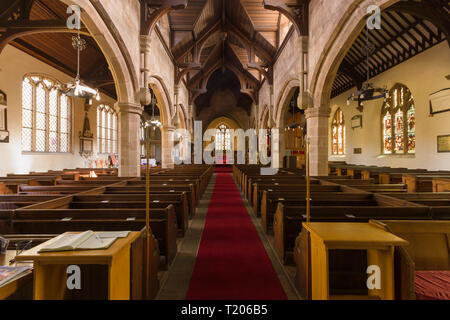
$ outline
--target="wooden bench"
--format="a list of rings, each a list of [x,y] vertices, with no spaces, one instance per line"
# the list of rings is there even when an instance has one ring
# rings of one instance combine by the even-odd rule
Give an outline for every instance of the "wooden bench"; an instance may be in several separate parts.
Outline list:
[[[118,194],[111,195],[105,194],[92,194],[88,195],[76,195],[67,207],[71,209],[122,209],[127,208],[146,209],[146,198],[145,194],[124,195]],[[187,196],[185,192],[172,194],[150,193],[150,208],[164,208],[170,205],[174,206],[177,219],[177,224],[182,236],[184,236],[189,224],[189,210]]]
[[[150,193],[176,194],[185,193],[188,200],[189,211],[192,217],[195,212],[196,202],[195,195],[192,190],[193,186],[191,185],[186,186],[178,185],[150,185]],[[104,193],[107,194],[145,194],[147,187],[139,185],[135,186],[130,186],[128,185],[126,186],[107,187]]]
[[[306,207],[306,192],[300,192],[270,191],[264,190],[261,202],[261,223],[264,231],[267,233],[272,230],[273,220],[279,203],[281,203],[285,206]],[[311,195],[311,206],[337,206],[341,207],[348,206],[377,206],[378,202],[372,194],[364,193],[353,193],[331,192],[313,192]]]
[[[319,206],[311,208],[311,221],[318,222],[367,222],[372,219],[376,219],[409,220],[413,219],[424,220],[431,220],[429,208],[425,206],[420,206],[412,203],[407,205],[402,201],[398,202],[405,205],[402,206],[389,206],[382,202],[379,202],[378,206],[343,207],[333,206]],[[296,238],[301,230],[303,222],[306,222],[306,207],[288,207],[280,203],[275,214],[273,225],[275,250],[283,263],[287,263],[292,262],[292,254],[294,247]]]
[[[254,184],[254,188],[252,194],[253,198],[251,203],[255,214],[260,215],[260,206],[262,195],[265,190],[271,191],[282,192],[289,192],[306,193],[306,184],[286,184],[282,185],[270,184]],[[335,185],[321,185],[317,183],[316,184],[312,183],[311,186],[311,192],[342,192],[341,186]]]
[[[412,300],[416,299],[415,280],[415,271],[450,271],[449,233],[450,227],[450,221],[391,221],[383,220],[380,221],[371,222],[398,236],[408,241],[409,245],[403,248],[396,248],[395,253],[395,265],[396,281],[395,285],[396,293],[396,299],[407,300]]]
[[[122,231],[124,230],[135,231],[141,230],[145,225],[145,210],[139,209],[24,209],[15,211],[11,219],[11,225],[8,234],[32,234],[53,233],[58,234],[70,231],[84,231],[88,230],[101,231]],[[159,249],[162,255],[166,257],[166,263],[170,264],[175,256],[177,251],[176,238],[177,228],[175,211],[173,205],[170,205],[166,208],[150,209],[150,226],[159,244]]]
[[[433,181],[433,192],[450,192],[450,178],[434,178]]]

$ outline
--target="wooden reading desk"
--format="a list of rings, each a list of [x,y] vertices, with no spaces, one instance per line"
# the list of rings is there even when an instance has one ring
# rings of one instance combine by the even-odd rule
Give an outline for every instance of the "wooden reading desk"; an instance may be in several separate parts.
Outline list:
[[[118,238],[108,249],[99,250],[68,251],[37,253],[41,248],[45,247],[55,239],[50,240],[22,253],[16,257],[16,261],[33,261],[34,269],[34,300],[60,300],[72,297],[79,298],[76,294],[77,289],[67,290],[67,267],[70,265],[78,265],[81,269],[81,277],[82,289],[86,293],[81,298],[98,299],[121,300],[130,300],[130,253],[131,245],[135,239],[139,237],[139,232],[130,232],[127,238]]]
[[[368,223],[303,223],[303,227],[310,232],[311,243],[310,248],[311,270],[309,270],[311,282],[311,296],[313,300],[348,299],[352,297],[346,296],[336,296],[330,295],[329,280],[329,257],[328,250],[333,250],[337,249],[346,250],[367,250],[367,266],[375,265],[380,267],[381,273],[381,290],[368,290],[368,296],[355,296],[354,299],[362,299],[379,298],[385,300],[394,300],[394,246],[406,246],[408,242],[394,235]]]

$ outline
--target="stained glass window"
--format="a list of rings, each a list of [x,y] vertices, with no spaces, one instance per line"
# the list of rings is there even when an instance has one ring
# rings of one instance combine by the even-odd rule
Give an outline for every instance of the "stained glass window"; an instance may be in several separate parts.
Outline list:
[[[344,155],[345,153],[345,124],[344,117],[342,109],[338,108],[338,109],[335,113],[332,124],[332,154],[335,155]]]
[[[415,153],[415,109],[414,105],[411,105],[407,112],[407,122],[408,142],[408,153]]]
[[[226,125],[222,124],[216,129],[215,142],[215,149],[218,151],[230,151],[231,149],[231,135],[230,131],[227,127]]]
[[[106,105],[99,105],[97,109],[97,138],[98,152],[103,154],[107,154],[112,153],[117,154],[118,147],[118,143],[117,139],[118,135],[118,130],[117,126],[118,122],[118,116],[114,109]]]
[[[57,81],[36,75],[25,77],[22,84],[22,150],[30,152],[48,152],[52,153],[59,152],[70,152],[71,122],[71,100],[65,95],[60,92],[57,87]]]
[[[406,86],[397,83],[391,90],[388,97],[384,103],[382,110],[382,117],[383,153],[386,154],[406,154],[404,153],[415,154],[415,110],[413,98],[411,92]]]
[[[384,153],[387,154],[391,154],[392,152],[392,119],[391,115],[388,111],[384,117],[383,119],[383,123],[384,147]]]

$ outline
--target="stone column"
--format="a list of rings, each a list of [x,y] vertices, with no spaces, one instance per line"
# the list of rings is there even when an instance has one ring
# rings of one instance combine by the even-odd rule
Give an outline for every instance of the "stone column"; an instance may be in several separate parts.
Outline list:
[[[174,167],[173,148],[174,150],[174,135],[175,127],[171,126],[163,126],[159,129],[161,129],[162,139],[162,167],[166,169],[173,169]]]
[[[119,177],[139,177],[140,175],[140,118],[144,109],[139,104],[129,103],[119,103],[120,113],[120,127],[119,134],[120,138],[119,149]]]
[[[149,70],[150,50],[151,40],[150,36],[141,35],[139,41],[140,39],[140,64],[141,80],[140,97],[140,101],[143,106],[150,104],[151,97],[150,93],[149,84],[150,68]]]
[[[310,172],[311,176],[327,176],[328,174],[328,124],[330,113],[329,109],[309,108],[305,111],[305,115],[307,122],[307,135],[310,140]]]

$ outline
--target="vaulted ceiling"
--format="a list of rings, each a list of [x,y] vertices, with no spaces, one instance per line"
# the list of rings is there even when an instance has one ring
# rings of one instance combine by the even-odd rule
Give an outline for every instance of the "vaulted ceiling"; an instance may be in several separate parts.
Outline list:
[[[450,5],[448,0],[408,0],[398,2],[382,12],[381,29],[369,30],[369,43],[371,48],[369,62],[369,77],[372,78],[432,47],[446,40],[450,43]],[[365,28],[359,35],[343,60],[333,85],[332,97],[338,96],[356,86],[360,87],[367,79],[367,58],[366,54],[367,32]]]
[[[67,6],[60,1],[52,0],[0,0],[0,42],[2,36],[25,30],[30,31],[29,34],[15,38],[9,44],[21,50],[63,72],[73,77],[76,75],[77,65],[77,53],[72,44],[72,34],[68,32],[61,32],[61,28],[66,30]],[[82,28],[82,37],[87,43],[86,49],[81,52],[80,74],[82,79],[89,85],[99,88],[102,92],[116,99],[116,92],[113,78],[105,58],[97,44],[89,35],[87,29]]]
[[[241,93],[248,95],[253,101],[257,101],[257,92],[263,80],[272,81],[272,68],[274,60],[292,24],[279,12],[265,9],[262,0],[189,0],[186,9],[170,11],[169,16],[169,21],[171,32],[170,46],[178,67],[179,79],[184,78],[191,93],[191,102],[195,102],[200,110],[208,104],[207,98],[197,99],[200,95],[207,95],[207,91],[212,87],[208,83],[213,73],[220,69],[224,72],[228,70],[234,73],[241,83]]]

